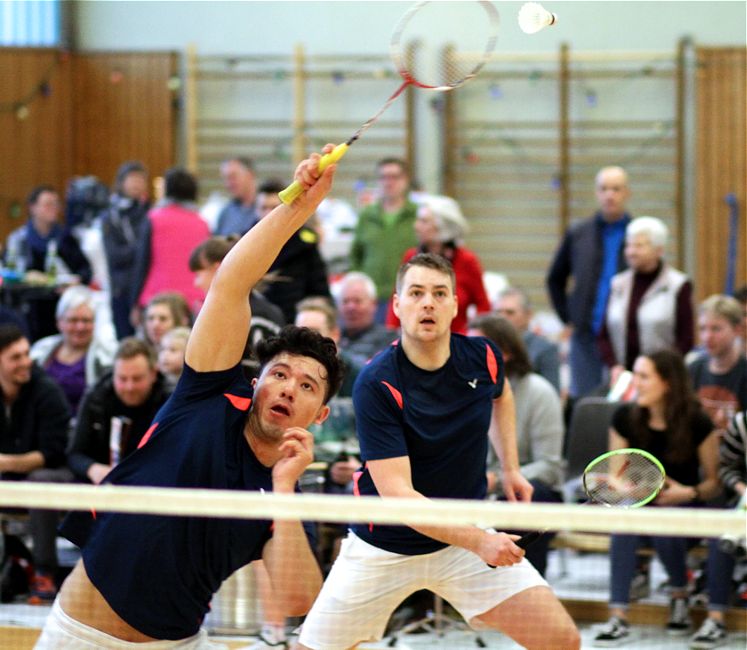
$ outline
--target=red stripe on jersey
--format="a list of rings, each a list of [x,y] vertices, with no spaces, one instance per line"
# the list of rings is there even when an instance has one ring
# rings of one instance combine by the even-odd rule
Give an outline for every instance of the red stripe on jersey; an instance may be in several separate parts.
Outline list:
[[[381,384],[383,384],[387,387],[397,403],[400,409],[403,409],[403,399],[400,391],[387,382],[382,380]]]
[[[497,382],[498,366],[496,358],[494,353],[490,346],[486,344],[486,357],[487,366],[491,379],[494,384]]]
[[[224,393],[224,395],[231,403],[235,408],[239,410],[244,411],[248,410],[252,402],[251,398],[246,397],[242,397],[227,393]]]
[[[137,447],[139,449],[145,445],[148,441],[158,425],[157,421],[151,425],[151,426],[146,432],[143,437],[140,441]]]

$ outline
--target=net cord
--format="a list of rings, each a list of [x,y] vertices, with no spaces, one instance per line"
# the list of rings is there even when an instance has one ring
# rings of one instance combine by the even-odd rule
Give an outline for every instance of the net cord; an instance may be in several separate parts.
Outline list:
[[[410,524],[494,527],[498,529],[536,530],[539,525],[554,530],[707,537],[745,534],[745,511],[719,509],[650,507],[632,510],[595,506],[543,503],[521,504],[490,501],[470,501],[446,499],[430,500],[425,506],[421,499],[358,497],[344,495],[298,494],[293,495],[225,490],[118,486],[63,485],[56,483],[3,482],[0,486],[0,507],[15,507],[66,510],[88,510],[170,515],[248,519],[298,519],[344,523],[361,522],[380,524]]]

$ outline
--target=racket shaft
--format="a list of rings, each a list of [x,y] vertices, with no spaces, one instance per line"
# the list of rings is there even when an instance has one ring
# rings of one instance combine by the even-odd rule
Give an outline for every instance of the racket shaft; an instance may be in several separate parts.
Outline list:
[[[343,143],[336,146],[331,152],[324,155],[320,158],[318,169],[321,173],[331,164],[335,163],[344,156],[348,148],[348,143]],[[279,193],[279,197],[284,204],[289,205],[304,192],[303,187],[298,181],[293,181],[289,186]]]
[[[548,531],[545,530],[541,531],[535,531],[523,534],[520,539],[515,542],[520,548],[525,549],[545,535],[545,533]]]

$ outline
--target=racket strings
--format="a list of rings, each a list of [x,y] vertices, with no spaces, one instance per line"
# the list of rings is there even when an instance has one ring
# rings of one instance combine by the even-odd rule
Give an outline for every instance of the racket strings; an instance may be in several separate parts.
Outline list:
[[[644,503],[657,494],[663,483],[664,477],[659,467],[643,455],[630,453],[610,456],[601,460],[588,469],[584,476],[584,486],[589,497],[594,501],[612,506],[625,506],[629,507]]]

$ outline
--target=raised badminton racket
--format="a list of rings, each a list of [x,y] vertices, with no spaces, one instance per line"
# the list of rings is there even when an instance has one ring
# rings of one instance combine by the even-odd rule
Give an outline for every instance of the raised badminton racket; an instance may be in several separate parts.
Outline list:
[[[371,127],[403,92],[410,85],[427,90],[442,92],[460,87],[475,77],[488,61],[496,46],[499,22],[499,14],[491,2],[479,0],[459,2],[418,2],[401,17],[393,31],[390,44],[390,55],[403,81],[377,112],[370,118],[345,142],[340,144],[320,159],[319,170],[323,171],[329,165],[338,161],[352,144],[358,140],[367,129]],[[406,44],[413,42],[427,42],[433,39],[435,29],[440,29],[452,45],[449,57],[443,57],[440,63],[432,65],[408,54]],[[295,181],[278,195],[284,204],[290,204],[304,191],[299,182]]]
[[[666,474],[663,466],[657,458],[644,450],[632,448],[624,448],[605,453],[592,460],[585,469],[582,476],[583,489],[590,500],[586,503],[597,503],[612,507],[635,508],[643,506],[655,499],[664,485]],[[515,543],[525,549],[547,532],[547,530],[526,533]]]

